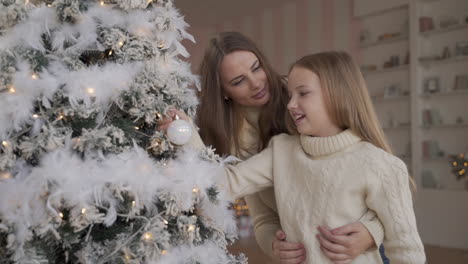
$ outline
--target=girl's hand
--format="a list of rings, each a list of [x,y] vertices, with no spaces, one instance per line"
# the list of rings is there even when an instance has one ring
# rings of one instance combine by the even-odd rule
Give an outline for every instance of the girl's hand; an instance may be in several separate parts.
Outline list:
[[[296,243],[286,242],[286,234],[281,230],[276,231],[276,236],[272,244],[273,253],[273,257],[277,263],[286,264],[297,264],[301,263],[305,260],[306,256],[306,252],[303,245],[300,243]]]
[[[320,234],[316,235],[321,245],[321,249],[326,256],[336,264],[347,264],[352,262],[352,260],[369,249],[375,247],[375,243],[370,233],[364,225],[358,221],[332,230],[324,227],[318,227]]]
[[[168,115],[166,118],[166,116],[161,120],[158,123],[158,130],[162,131],[166,130],[169,125],[170,125],[177,115],[180,119],[190,122],[190,118],[182,111],[177,109],[171,108],[173,109],[168,110],[167,115]]]

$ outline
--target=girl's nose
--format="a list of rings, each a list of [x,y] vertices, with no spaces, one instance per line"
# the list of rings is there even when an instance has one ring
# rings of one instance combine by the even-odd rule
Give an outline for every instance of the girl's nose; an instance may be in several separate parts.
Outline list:
[[[287,105],[287,109],[290,110],[295,109],[297,106],[296,102],[292,96]]]

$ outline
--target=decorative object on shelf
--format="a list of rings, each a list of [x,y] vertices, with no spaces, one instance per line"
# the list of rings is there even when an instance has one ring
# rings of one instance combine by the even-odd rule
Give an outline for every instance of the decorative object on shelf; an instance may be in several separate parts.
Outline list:
[[[361,44],[365,44],[371,42],[371,34],[370,30],[366,29],[365,29],[360,32],[360,42]]]
[[[419,31],[421,32],[425,32],[430,31],[434,29],[434,25],[433,18],[431,17],[420,17],[419,20]]]
[[[468,90],[468,74],[466,75],[458,75],[455,77],[455,81],[454,90]]]
[[[411,123],[410,121],[400,121],[398,124],[398,126],[403,127],[408,127],[412,124]]]
[[[445,46],[442,53],[441,59],[449,59],[451,57],[451,53],[449,47],[447,46]]]
[[[456,56],[467,56],[468,54],[468,41],[461,41],[456,43]]]
[[[422,150],[423,158],[428,159],[430,159],[441,158],[445,156],[445,152],[440,148],[438,141],[434,140],[424,140],[422,146]]]
[[[450,16],[443,16],[440,18],[439,25],[441,29],[443,29],[448,28],[452,26],[459,25],[460,23],[458,19],[454,17]]]
[[[450,160],[452,167],[452,171],[458,180],[464,179],[468,178],[468,159],[466,158],[466,154],[462,153],[461,153],[457,155],[450,155]]]
[[[410,61],[410,52],[408,51],[405,56],[404,62],[403,63],[404,65],[408,65]]]
[[[464,123],[464,121],[463,117],[459,116],[457,116],[456,119],[456,124],[459,124],[460,125]]]
[[[439,77],[437,76],[433,77],[429,77],[424,80],[423,93],[426,94],[431,94],[440,92],[440,84]]]
[[[398,32],[394,33],[385,33],[381,35],[378,36],[378,41],[384,41],[389,40],[400,37],[401,35],[402,37],[402,34]]]
[[[361,65],[361,67],[360,67],[362,72],[367,72],[376,71],[377,69],[377,65],[373,64],[368,64],[370,65]]]
[[[383,97],[386,98],[393,98],[397,97],[401,95],[401,84],[399,83],[392,83],[384,86],[384,92]]]
[[[390,68],[400,66],[400,60],[398,55],[394,55],[390,57],[388,61],[384,62],[383,67],[384,68]]]
[[[422,187],[425,188],[437,189],[441,187],[437,180],[432,171],[428,170],[424,170],[422,173]]]
[[[423,126],[426,126],[439,125],[443,124],[443,120],[441,116],[440,111],[437,109],[427,109],[423,110],[423,119],[422,117]]]

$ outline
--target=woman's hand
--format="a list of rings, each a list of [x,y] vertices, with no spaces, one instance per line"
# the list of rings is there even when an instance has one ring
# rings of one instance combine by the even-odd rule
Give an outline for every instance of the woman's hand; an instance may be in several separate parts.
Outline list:
[[[326,256],[336,264],[347,264],[352,262],[352,260],[369,249],[376,246],[372,236],[365,226],[361,222],[356,222],[331,230],[324,227],[318,227],[320,234],[316,235],[321,245],[321,249]]]
[[[183,111],[176,109],[173,108],[168,110],[167,115],[163,119],[158,122],[158,130],[163,131],[167,129],[169,125],[170,125],[177,115],[180,119],[190,122],[190,119]]]
[[[286,242],[286,234],[281,230],[276,231],[276,236],[272,243],[273,255],[274,260],[278,263],[285,264],[297,264],[301,263],[305,260],[306,256],[306,252],[304,246],[300,243],[296,243]]]

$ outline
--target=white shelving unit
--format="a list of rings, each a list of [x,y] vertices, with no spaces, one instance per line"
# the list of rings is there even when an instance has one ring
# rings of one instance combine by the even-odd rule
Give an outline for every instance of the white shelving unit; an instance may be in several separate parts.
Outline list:
[[[415,206],[420,232],[425,244],[468,249],[468,205],[468,179],[458,181],[451,170],[450,154],[468,153],[468,90],[454,89],[456,75],[468,75],[468,54],[457,55],[455,51],[456,43],[468,42],[468,0],[355,0],[354,15],[360,22],[362,31],[367,30],[368,39],[359,45],[361,64],[373,69],[372,71],[363,71],[373,101],[385,132],[396,154],[404,160],[418,185],[418,190],[415,194]],[[426,109],[437,109],[442,121],[428,124],[422,122],[428,119],[422,116]],[[434,26],[431,30],[420,32],[420,17],[432,17]],[[399,56],[399,66],[384,69],[383,64],[392,55]],[[438,78],[438,88],[430,93],[426,92],[424,87],[433,77]],[[441,28],[440,22],[448,17],[458,18],[459,23]],[[429,146],[434,146],[437,141],[440,150],[427,152]],[[448,58],[441,59],[445,46],[450,50]],[[399,86],[400,93],[395,94],[391,86]],[[427,184],[431,174],[434,185]],[[409,64],[403,62],[409,52]],[[392,37],[378,38],[385,34]],[[433,60],[421,59],[433,56]]]

